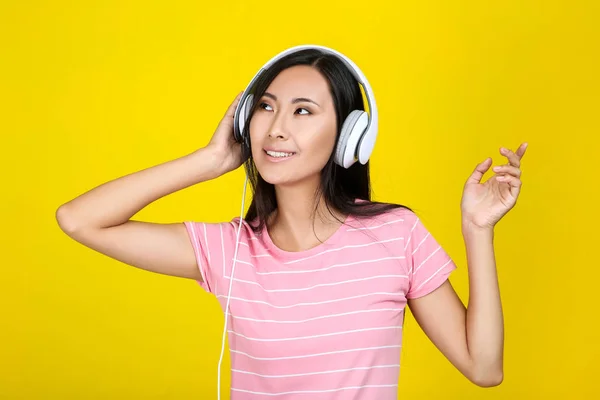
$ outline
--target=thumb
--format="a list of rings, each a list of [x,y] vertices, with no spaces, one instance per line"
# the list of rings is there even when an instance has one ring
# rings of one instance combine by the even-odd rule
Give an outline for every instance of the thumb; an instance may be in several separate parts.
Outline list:
[[[489,169],[490,168],[492,163],[492,159],[488,157],[482,162],[477,165],[467,181],[467,184],[471,184],[480,183],[483,176]]]
[[[240,92],[229,106],[226,111],[224,116],[223,119],[231,119],[234,117],[235,111],[237,107],[243,93],[244,92]]]

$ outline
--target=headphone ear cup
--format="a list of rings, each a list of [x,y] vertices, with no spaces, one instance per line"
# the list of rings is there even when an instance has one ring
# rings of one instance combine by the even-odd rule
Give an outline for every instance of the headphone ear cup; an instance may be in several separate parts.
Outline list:
[[[239,128],[239,133],[241,137],[241,141],[246,142],[246,138],[244,136],[244,129],[247,118],[249,115],[251,110],[253,99],[253,95],[251,94],[245,98],[243,103],[240,109],[237,124]]]
[[[345,120],[342,126],[340,136],[338,140],[335,157],[335,163],[345,168],[349,168],[356,160],[356,153],[359,142],[367,127],[369,118],[367,112],[360,110],[353,110]]]

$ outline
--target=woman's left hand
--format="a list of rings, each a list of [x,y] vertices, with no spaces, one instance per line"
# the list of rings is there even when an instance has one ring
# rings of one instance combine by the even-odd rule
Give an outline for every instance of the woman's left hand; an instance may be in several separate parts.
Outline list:
[[[488,158],[477,166],[465,184],[461,204],[463,225],[476,228],[493,228],[498,221],[515,206],[522,185],[521,176],[521,161],[527,147],[527,143],[522,143],[515,153],[506,148],[501,148],[499,153],[507,158],[509,163],[492,168],[496,174],[481,184],[482,177],[489,169],[492,164],[492,159]]]

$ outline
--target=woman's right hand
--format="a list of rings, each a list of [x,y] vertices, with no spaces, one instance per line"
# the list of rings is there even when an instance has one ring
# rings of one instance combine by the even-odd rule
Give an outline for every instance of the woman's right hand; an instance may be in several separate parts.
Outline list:
[[[241,166],[244,161],[243,157],[241,144],[237,142],[234,137],[234,114],[243,92],[240,92],[234,100],[229,106],[225,114],[218,125],[206,149],[211,151],[219,165],[219,171],[221,175],[234,170]]]

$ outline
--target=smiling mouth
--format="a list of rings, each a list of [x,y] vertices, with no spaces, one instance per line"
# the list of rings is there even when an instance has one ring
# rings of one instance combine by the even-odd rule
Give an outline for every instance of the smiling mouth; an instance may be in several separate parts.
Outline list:
[[[279,158],[281,159],[290,157],[296,154],[297,153],[291,152],[285,152],[269,151],[265,151],[266,154],[274,158]]]

